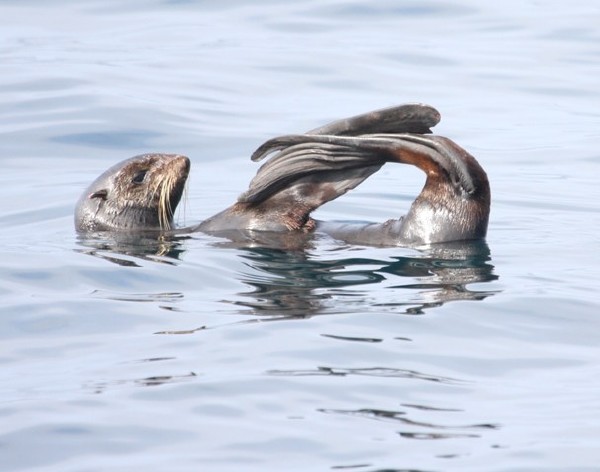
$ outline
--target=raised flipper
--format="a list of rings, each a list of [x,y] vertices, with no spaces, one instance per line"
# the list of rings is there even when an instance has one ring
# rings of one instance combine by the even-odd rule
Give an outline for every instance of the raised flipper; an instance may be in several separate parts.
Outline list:
[[[368,153],[363,150],[350,147],[315,142],[293,145],[286,140],[282,150],[262,165],[250,184],[248,190],[238,197],[239,202],[256,204],[280,194],[296,195],[302,198],[302,202],[309,202],[315,208],[355,187],[378,169],[385,163],[385,159],[376,153]],[[257,161],[255,152],[252,158]]]
[[[382,159],[361,151],[328,149],[327,145],[316,146],[311,144],[294,146],[284,150],[263,164],[250,184],[249,189],[240,196],[237,203],[200,224],[198,229],[207,232],[220,232],[225,230],[244,229],[263,231],[281,231],[298,230],[309,231],[315,228],[315,223],[310,217],[310,213],[323,204],[334,199],[355,187],[376,171],[386,162]]]
[[[311,192],[316,190],[312,187],[305,187],[306,181],[305,176],[312,175],[323,181],[335,183],[335,193],[332,197],[329,189],[324,189],[318,194],[302,194],[302,202],[310,200],[314,208],[341,195],[350,189],[354,188],[379,169],[386,159],[376,149],[368,154],[365,148],[359,149],[353,144],[343,147],[343,141],[330,142],[327,137],[319,141],[302,137],[308,135],[355,136],[374,133],[378,135],[386,133],[431,133],[430,127],[436,126],[440,119],[440,114],[435,108],[422,104],[408,104],[378,110],[333,122],[302,135],[292,135],[271,139],[259,147],[252,155],[252,161],[259,161],[272,152],[282,150],[261,167],[249,185],[249,189],[240,196],[238,202],[258,203],[278,192],[286,190],[292,193],[297,193],[298,189],[292,187],[295,182],[301,181],[301,187]],[[348,182],[343,178],[346,171],[363,169],[362,172],[348,173]],[[321,201],[319,195],[326,194],[331,197]],[[285,149],[295,144],[293,148]]]
[[[284,137],[278,148],[275,140],[268,141],[268,153],[281,150],[261,167],[251,182],[248,190],[241,195],[236,204],[199,225],[198,229],[209,232],[216,232],[233,229],[250,229],[267,231],[310,230],[314,229],[314,223],[309,214],[323,204],[336,198],[354,188],[379,169],[386,162],[385,155],[350,146],[341,146],[335,143],[307,141],[305,145],[292,146]],[[367,132],[383,133],[412,131],[426,133],[439,121],[439,113],[432,107],[420,104],[392,107],[337,121],[312,131],[311,133],[324,134],[355,135]],[[263,155],[264,144],[253,154],[253,161]]]
[[[312,135],[325,135],[354,136],[378,133],[417,133],[422,134],[431,133],[430,129],[440,122],[440,113],[433,107],[423,104],[406,104],[398,106],[390,107],[332,122],[326,125],[317,128],[306,133]]]
[[[272,152],[284,149],[267,163],[275,162],[283,155],[317,152],[323,159],[327,156],[352,155],[355,160],[367,162],[396,162],[414,165],[424,171],[427,176],[426,183],[420,194],[413,203],[408,213],[403,219],[357,229],[368,244],[371,237],[376,239],[378,244],[407,243],[426,243],[483,238],[486,233],[489,214],[490,198],[489,184],[486,174],[474,157],[449,139],[432,135],[394,134],[375,134],[356,137],[307,135],[295,135],[279,137],[266,142],[251,156],[255,160],[260,160]],[[261,185],[255,185],[243,197],[249,201],[265,192]]]
[[[322,161],[344,162],[344,156],[351,155],[352,162],[396,162],[414,165],[424,171],[430,179],[449,180],[466,192],[473,193],[477,186],[475,179],[478,173],[469,168],[470,163],[476,163],[475,159],[450,139],[434,135],[423,136],[405,133],[406,134],[372,134],[355,137],[318,135],[290,135],[274,138],[264,143],[252,154],[251,160],[260,161],[273,152],[280,151],[265,164],[265,168],[271,166],[278,167],[287,156],[292,156],[299,161],[308,160],[313,153],[317,153]],[[277,177],[279,173],[273,173],[273,178]],[[255,187],[253,179],[250,187]]]

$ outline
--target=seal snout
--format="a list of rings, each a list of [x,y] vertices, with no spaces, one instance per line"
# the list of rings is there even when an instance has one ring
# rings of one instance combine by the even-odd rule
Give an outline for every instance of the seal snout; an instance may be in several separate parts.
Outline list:
[[[190,160],[187,156],[174,154],[165,154],[160,156],[155,174],[155,181],[156,209],[158,216],[159,227],[164,230],[172,230],[173,216],[183,194],[191,165]]]
[[[172,155],[166,155],[169,159],[168,165],[172,166],[187,176],[189,173],[191,165],[190,160],[187,156],[183,155],[174,154]]]

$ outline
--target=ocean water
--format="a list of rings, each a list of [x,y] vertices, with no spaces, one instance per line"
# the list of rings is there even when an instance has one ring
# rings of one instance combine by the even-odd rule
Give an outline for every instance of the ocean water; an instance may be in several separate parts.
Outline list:
[[[0,225],[0,471],[365,471],[600,471],[600,239],[600,81],[600,6],[588,1],[380,1],[302,0],[297,2],[115,1],[10,1],[0,4]],[[488,173],[492,187],[492,211],[487,242],[481,245],[415,249],[353,246],[320,236],[300,250],[236,246],[202,234],[169,242],[122,245],[79,239],[72,225],[74,203],[90,181],[115,162],[143,152],[178,152],[193,160],[187,196],[178,213],[178,224],[194,224],[231,204],[257,170],[249,154],[268,137],[307,130],[335,119],[405,102],[426,102],[443,113],[435,132],[450,137],[475,155]],[[387,165],[357,189],[317,211],[318,219],[383,221],[403,214],[423,184],[422,174],[410,167]]]

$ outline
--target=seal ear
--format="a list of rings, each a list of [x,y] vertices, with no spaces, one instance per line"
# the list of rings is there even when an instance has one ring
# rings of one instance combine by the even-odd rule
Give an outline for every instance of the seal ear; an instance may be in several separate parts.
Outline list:
[[[88,198],[90,199],[99,198],[103,200],[106,200],[108,195],[108,190],[106,189],[102,189],[97,191],[96,191],[89,195]]]

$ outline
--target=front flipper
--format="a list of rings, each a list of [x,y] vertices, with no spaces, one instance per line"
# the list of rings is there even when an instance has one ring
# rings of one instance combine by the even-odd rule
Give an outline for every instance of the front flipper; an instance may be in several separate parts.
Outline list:
[[[266,231],[313,230],[315,225],[309,214],[323,204],[334,199],[355,187],[380,168],[385,162],[382,158],[362,151],[314,143],[308,145],[288,146],[261,166],[256,175],[252,180],[247,191],[240,195],[236,204],[202,223],[198,228],[203,231],[212,232],[234,229],[244,229]]]

